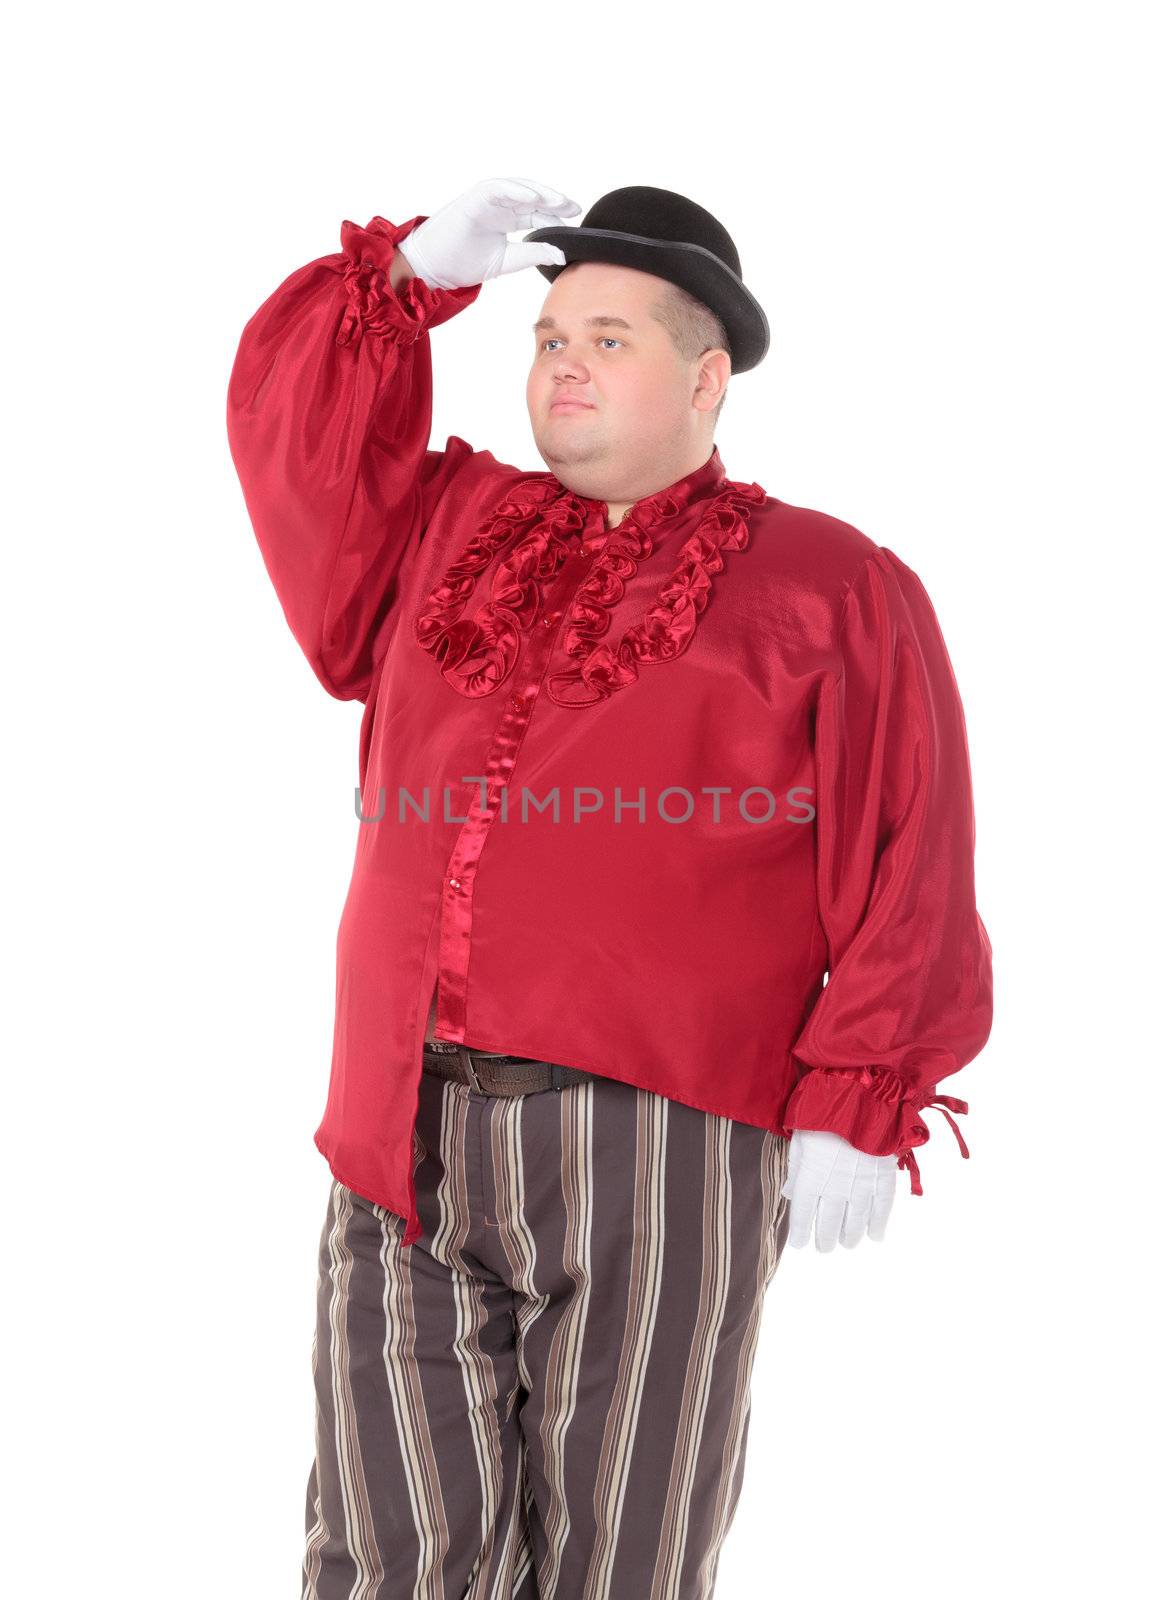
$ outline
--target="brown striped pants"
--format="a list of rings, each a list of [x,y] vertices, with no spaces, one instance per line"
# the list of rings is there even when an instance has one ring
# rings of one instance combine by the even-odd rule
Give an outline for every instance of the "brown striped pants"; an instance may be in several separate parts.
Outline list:
[[[597,1078],[525,1095],[489,1095],[424,1072],[418,1096],[416,1185],[423,1237],[401,1249],[402,1218],[334,1180],[320,1243],[317,1325],[312,1346],[316,1404],[316,1454],[307,1486],[302,1600],[709,1600],[714,1592],[718,1554],[740,1496],[750,1412],[749,1385],[765,1291],[779,1263],[788,1229],[785,1138],[611,1079]]]

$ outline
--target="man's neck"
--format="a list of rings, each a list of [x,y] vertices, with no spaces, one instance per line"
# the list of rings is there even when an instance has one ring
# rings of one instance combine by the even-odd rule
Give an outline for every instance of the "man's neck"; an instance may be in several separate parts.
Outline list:
[[[611,528],[617,526],[636,502],[632,501],[627,503],[606,502],[606,513],[607,525]],[[677,482],[687,477],[708,459],[714,447],[712,439],[707,447],[701,446],[694,454],[700,456],[701,460],[677,472],[670,482]]]

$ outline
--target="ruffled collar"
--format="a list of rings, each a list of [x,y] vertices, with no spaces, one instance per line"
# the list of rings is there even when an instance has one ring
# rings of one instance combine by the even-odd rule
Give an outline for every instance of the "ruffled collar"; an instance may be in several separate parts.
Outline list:
[[[672,660],[686,650],[727,552],[747,547],[749,514],[767,498],[760,485],[729,481],[716,445],[707,461],[680,480],[635,502],[612,530],[606,526],[604,501],[577,495],[551,473],[529,475],[512,486],[429,595],[415,622],[415,640],[434,658],[447,682],[466,698],[490,695],[511,675],[523,638],[536,622],[555,627],[561,614],[542,615],[544,595],[565,559],[577,550],[596,555],[591,568],[576,591],[561,630],[560,646],[573,665],[546,676],[546,692],[559,706],[592,706],[637,679],[639,664]],[[680,547],[675,566],[653,607],[613,645],[604,641],[613,610],[642,561],[648,559],[691,506],[701,512],[696,529]],[[481,575],[506,547],[491,579],[491,598],[469,617],[463,613]]]
[[[619,532],[630,519],[640,528],[654,528],[679,514],[687,507],[712,495],[727,478],[718,446],[714,446],[706,462],[676,482],[633,503],[613,532]],[[559,494],[568,495],[587,508],[597,509],[603,517],[607,514],[607,502],[603,499],[593,499],[580,495],[566,486],[550,471],[544,476]],[[605,533],[602,524],[600,538]]]

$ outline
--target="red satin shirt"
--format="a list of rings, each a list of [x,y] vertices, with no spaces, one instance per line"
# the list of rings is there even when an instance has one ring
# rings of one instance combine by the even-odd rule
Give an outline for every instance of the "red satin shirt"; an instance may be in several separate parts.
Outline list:
[[[338,1180],[406,1218],[405,1244],[422,1236],[415,1204],[416,1110],[428,1009],[438,980],[439,1038],[580,1067],[782,1135],[797,1127],[834,1131],[870,1154],[896,1154],[921,1194],[913,1150],[929,1138],[921,1107],[968,1108],[933,1088],[981,1050],[991,1025],[990,947],[974,905],[972,804],[964,722],[953,673],[930,601],[912,570],[849,524],[727,477],[718,449],[690,475],[636,502],[613,529],[604,502],[575,494],[549,472],[519,470],[454,435],[432,450],[430,329],[473,303],[482,285],[442,292],[414,276],[394,291],[388,277],[395,246],[422,218],[342,225],[340,248],[291,274],[245,324],[227,390],[228,440],[262,554],[293,634],[329,694],[365,703],[358,753],[362,819],[338,937],[335,1032],[328,1101],[314,1140]]]

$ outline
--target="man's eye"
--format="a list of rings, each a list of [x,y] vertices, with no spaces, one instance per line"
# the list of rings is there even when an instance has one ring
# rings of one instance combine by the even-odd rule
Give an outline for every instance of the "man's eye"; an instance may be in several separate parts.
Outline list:
[[[620,344],[624,342],[612,336],[604,336],[597,342],[604,343],[611,343]],[[548,344],[560,342],[552,337],[541,342],[540,348],[543,350]]]

